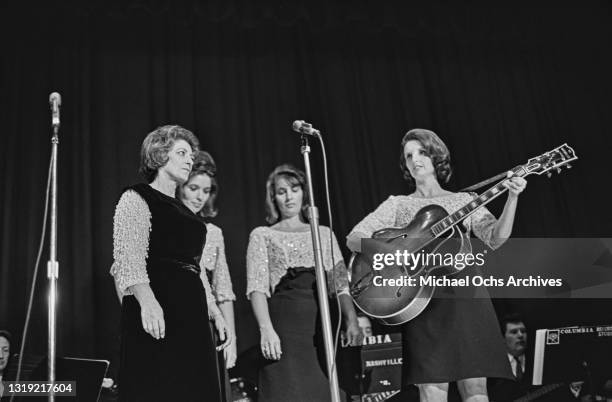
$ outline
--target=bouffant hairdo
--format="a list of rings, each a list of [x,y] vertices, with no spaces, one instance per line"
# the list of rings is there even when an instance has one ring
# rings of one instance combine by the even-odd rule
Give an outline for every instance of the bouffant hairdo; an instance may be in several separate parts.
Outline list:
[[[211,181],[211,187],[209,197],[201,210],[198,214],[205,218],[210,217],[214,217],[219,213],[215,203],[218,193],[218,186],[216,178],[216,165],[214,160],[208,152],[202,150],[195,152],[193,162],[194,160],[193,166],[188,179],[184,186],[188,185],[189,181],[194,177],[200,175],[207,175]]]
[[[406,166],[406,160],[404,152],[404,148],[407,142],[414,140],[419,141],[432,161],[438,182],[442,184],[448,183],[452,174],[450,153],[444,142],[433,131],[417,128],[409,131],[405,134],[401,142],[400,153],[400,168],[403,174],[404,179],[413,187],[415,187],[415,181],[410,172]]]
[[[191,147],[193,152],[197,151],[199,144],[197,137],[190,131],[178,125],[166,125],[157,128],[152,132],[147,135],[142,144],[140,166],[139,170],[149,184],[153,181],[157,175],[158,170],[168,162],[168,154],[177,140],[185,140]]]
[[[288,181],[291,185],[298,185],[301,187],[303,194],[302,198],[301,219],[305,222],[307,222],[306,211],[309,205],[309,195],[307,186],[305,173],[301,170],[289,164],[283,164],[276,167],[270,174],[266,183],[266,221],[271,225],[279,221],[281,217],[275,198],[276,190],[276,182],[279,178],[283,178]]]

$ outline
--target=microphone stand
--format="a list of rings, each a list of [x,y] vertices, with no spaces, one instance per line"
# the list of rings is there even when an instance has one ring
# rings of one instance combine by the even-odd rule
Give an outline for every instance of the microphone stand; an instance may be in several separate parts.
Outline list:
[[[319,218],[318,209],[315,205],[314,199],[309,157],[310,148],[306,134],[302,133],[301,137],[302,143],[301,150],[304,160],[305,170],[309,195],[308,217],[312,236],[312,242],[314,255],[317,290],[324,341],[327,368],[330,384],[329,384],[332,402],[340,402],[340,397],[336,366],[334,363],[335,356],[334,351],[334,344],[331,326],[331,319],[328,300],[326,274],[324,269],[319,229]]]
[[[59,124],[53,124],[53,135],[51,141],[52,146],[51,151],[51,198],[50,225],[50,256],[47,265],[48,289],[48,358],[47,363],[48,373],[48,382],[52,384],[56,381],[56,372],[55,368],[56,358],[56,314],[57,292],[57,283],[59,272],[59,265],[56,258],[57,246],[57,159],[59,140],[58,134],[59,128]],[[48,398],[48,402],[53,402],[55,399],[52,386]]]

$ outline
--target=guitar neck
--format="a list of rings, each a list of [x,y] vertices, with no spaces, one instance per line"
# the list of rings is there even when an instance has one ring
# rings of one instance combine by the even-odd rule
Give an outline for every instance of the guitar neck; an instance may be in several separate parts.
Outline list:
[[[570,168],[570,162],[578,159],[573,149],[566,144],[564,144],[556,148],[537,157],[530,159],[526,164],[518,166],[512,169],[513,176],[524,177],[533,174],[541,174],[546,173],[550,178],[553,169],[559,174],[562,167]],[[479,208],[485,205],[502,194],[507,190],[502,184],[507,180],[504,179],[470,202],[454,213],[449,215],[431,227],[432,234],[436,237],[449,230],[472,214]]]
[[[552,384],[546,385],[540,388],[533,392],[529,393],[522,397],[514,400],[513,402],[530,402],[535,400],[559,388],[565,384],[563,383],[556,383]]]
[[[483,193],[458,210],[441,220],[431,227],[431,230],[434,236],[438,236],[455,226],[473,214],[478,209],[487,204],[508,190],[503,184],[505,180],[502,181],[493,186]],[[515,176],[524,176],[526,175],[523,169],[519,168],[514,168],[513,172]]]

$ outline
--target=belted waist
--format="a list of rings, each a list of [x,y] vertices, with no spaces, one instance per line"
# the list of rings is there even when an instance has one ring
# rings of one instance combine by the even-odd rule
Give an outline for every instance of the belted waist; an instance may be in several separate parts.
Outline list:
[[[300,275],[304,273],[310,273],[314,275],[315,271],[314,267],[292,267],[287,269],[286,274],[289,278],[295,278]]]
[[[192,272],[198,276],[201,272],[201,268],[196,264],[183,261],[171,258],[165,258],[153,258],[149,261],[154,264],[158,267],[161,267],[170,269],[177,268],[188,271]]]
[[[316,279],[314,267],[292,267],[287,270],[284,276],[280,279],[279,283],[275,287],[275,294],[277,294],[294,289],[312,290]]]

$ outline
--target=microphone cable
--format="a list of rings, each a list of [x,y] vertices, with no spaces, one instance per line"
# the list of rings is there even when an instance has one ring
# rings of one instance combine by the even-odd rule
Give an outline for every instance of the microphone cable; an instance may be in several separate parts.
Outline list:
[[[26,317],[22,333],[17,370],[15,381],[19,383],[20,379],[22,366],[29,325],[30,321],[34,295],[35,293],[37,276],[44,245],[44,241],[46,234],[46,229],[48,214],[52,165],[53,161],[51,156],[49,165],[44,207],[43,222],[41,232],[40,241],[35,264],[27,307]],[[11,393],[10,402],[13,402],[16,393]]]
[[[315,135],[318,139],[321,145],[323,162],[325,195],[330,235],[329,233],[329,238],[332,266],[332,291],[335,298],[338,311],[337,327],[335,332],[334,341],[334,353],[331,373],[336,367],[336,357],[337,353],[342,321],[342,309],[336,287],[336,262],[334,254],[334,247],[333,216],[331,206],[328,173],[328,168],[325,145],[321,135],[318,131]]]

